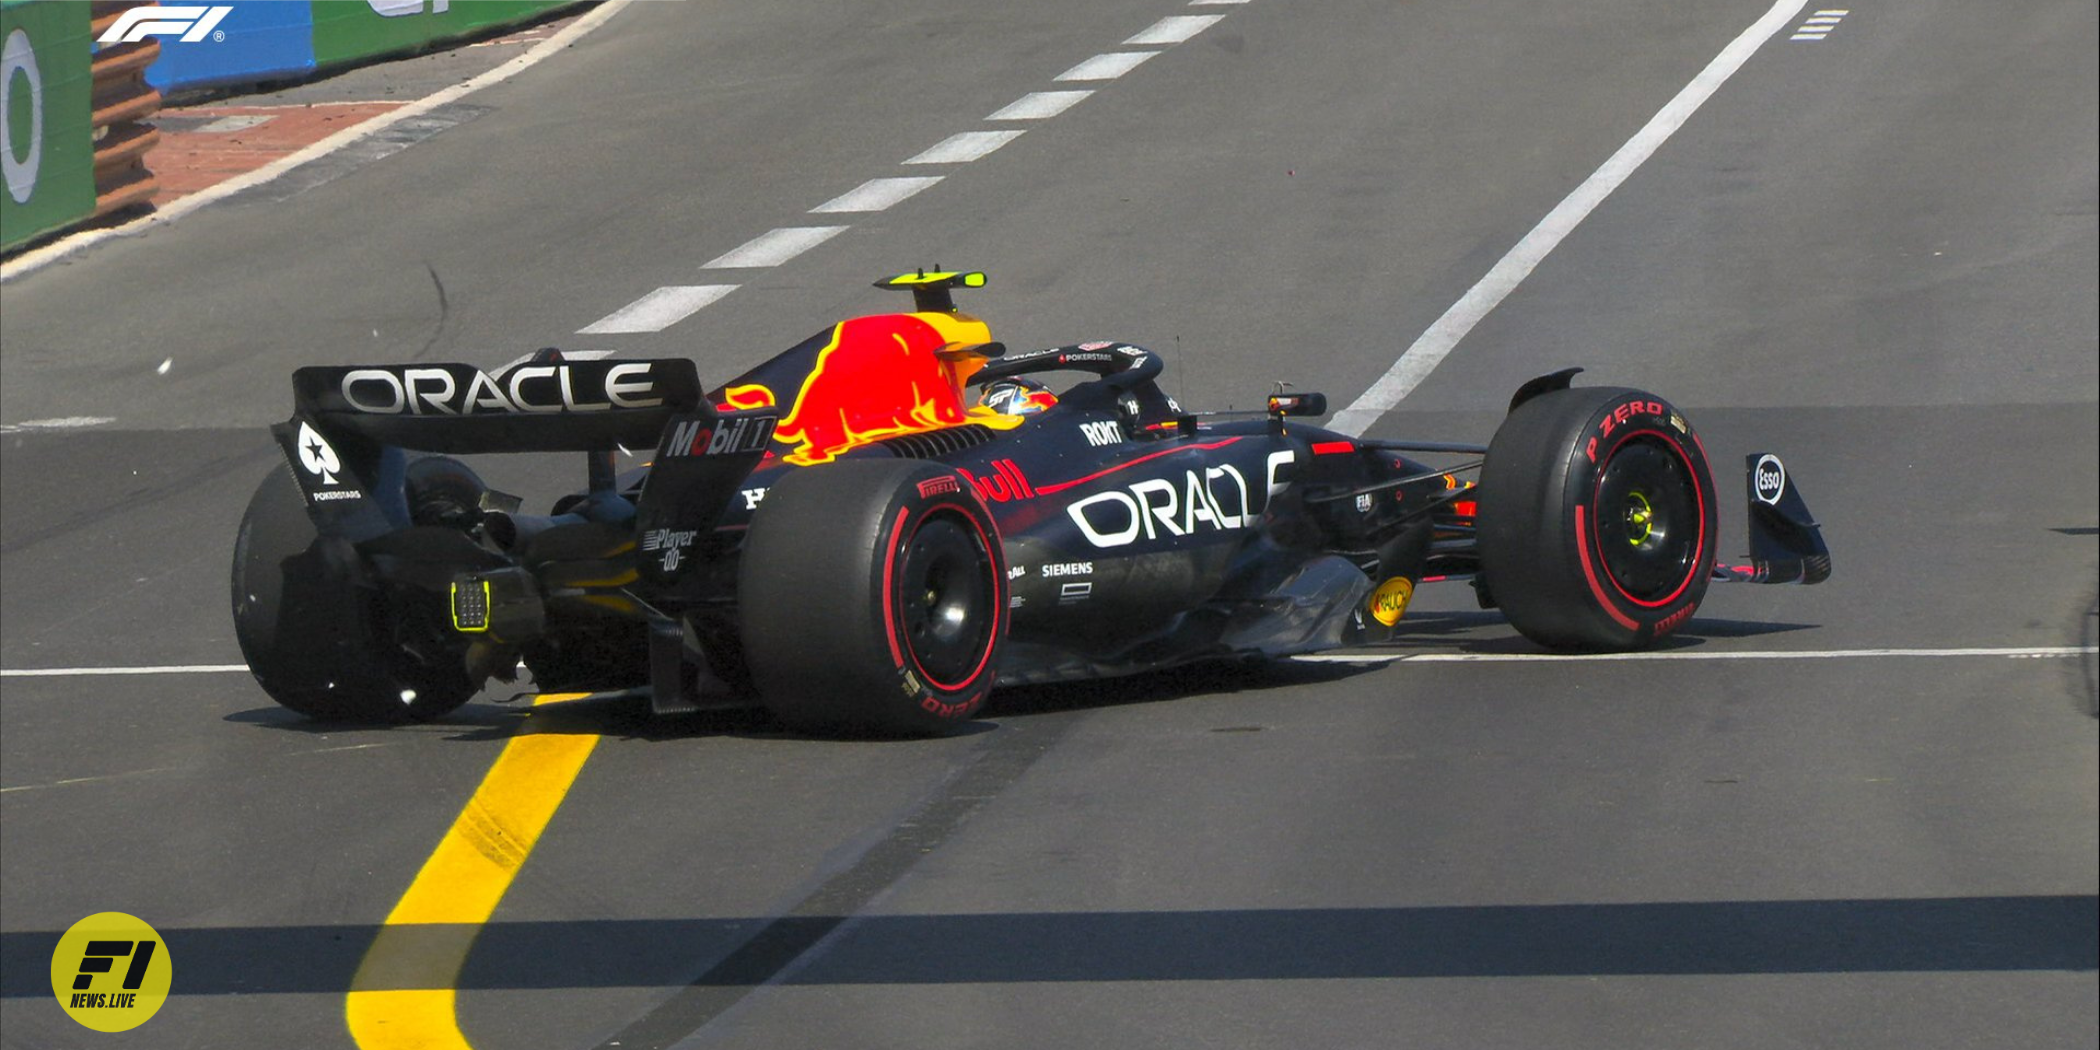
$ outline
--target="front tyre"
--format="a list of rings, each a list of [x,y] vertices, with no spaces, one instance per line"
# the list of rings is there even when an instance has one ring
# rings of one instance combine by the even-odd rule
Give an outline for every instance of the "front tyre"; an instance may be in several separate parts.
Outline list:
[[[994,681],[1007,610],[1003,551],[991,516],[967,482],[946,466],[911,460],[853,460],[789,471],[770,487],[752,520],[741,558],[738,589],[744,661],[764,705],[791,727],[810,732],[926,735],[951,731],[979,711]]]
[[[288,467],[278,467],[259,485],[241,522],[233,558],[231,592],[235,630],[243,654],[257,682],[278,704],[318,720],[363,723],[398,723],[430,719],[459,707],[478,690],[466,668],[464,646],[446,633],[442,598],[418,603],[390,602],[371,579],[353,545],[341,538],[320,536],[307,512],[304,498]],[[410,504],[419,508],[439,500],[411,479]]]
[[[1674,631],[1690,619],[1706,592],[1714,559],[1718,513],[1710,470],[1701,444],[1681,413],[1653,393],[1623,388],[1566,388],[1525,400],[1503,422],[1490,445],[1481,474],[1478,542],[1483,574],[1492,594],[1519,632],[1548,648],[1619,652],[1641,648]]]

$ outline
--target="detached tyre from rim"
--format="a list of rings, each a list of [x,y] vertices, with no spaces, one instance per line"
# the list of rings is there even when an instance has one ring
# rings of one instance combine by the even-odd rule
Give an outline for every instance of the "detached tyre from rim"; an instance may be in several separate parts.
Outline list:
[[[348,540],[319,536],[288,467],[278,467],[260,484],[244,515],[234,550],[231,595],[236,635],[246,662],[263,690],[282,706],[319,720],[362,723],[402,723],[435,718],[464,704],[479,688],[465,668],[464,645],[448,635],[442,598],[406,607],[387,601]],[[419,518],[451,511],[478,478],[455,460],[421,460],[410,469],[408,499]]]
[[[1517,631],[1548,648],[1619,652],[1645,647],[1689,621],[1708,588],[1717,532],[1716,496],[1704,451],[1683,414],[1654,394],[1626,388],[1565,388],[1526,399],[1503,421],[1491,443],[1479,483],[1478,544],[1485,582]]]
[[[979,711],[994,681],[1007,612],[1003,552],[991,515],[953,469],[922,461],[871,458],[789,471],[771,486],[753,517],[739,567],[740,622],[745,663],[764,706],[795,729],[825,734],[928,735],[952,731]]]

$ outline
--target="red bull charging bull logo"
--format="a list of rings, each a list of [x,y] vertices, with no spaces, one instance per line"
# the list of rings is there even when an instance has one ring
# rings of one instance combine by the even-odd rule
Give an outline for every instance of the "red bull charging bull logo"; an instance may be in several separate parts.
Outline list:
[[[783,458],[799,466],[828,462],[852,447],[882,438],[958,425],[968,421],[962,403],[936,353],[946,342],[934,327],[909,315],[884,315],[849,320],[834,326],[831,341],[820,350],[787,418],[776,428],[775,439],[797,446]],[[730,395],[762,388],[744,387]]]

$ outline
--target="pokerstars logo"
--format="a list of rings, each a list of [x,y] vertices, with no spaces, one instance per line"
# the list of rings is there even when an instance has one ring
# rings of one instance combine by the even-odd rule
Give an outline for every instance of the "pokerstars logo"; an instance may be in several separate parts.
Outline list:
[[[50,969],[53,992],[65,1013],[84,1026],[104,1033],[130,1030],[150,1020],[166,1000],[172,981],[172,960],[163,938],[145,921],[121,912],[102,912],[81,919],[63,935],[53,953]]]

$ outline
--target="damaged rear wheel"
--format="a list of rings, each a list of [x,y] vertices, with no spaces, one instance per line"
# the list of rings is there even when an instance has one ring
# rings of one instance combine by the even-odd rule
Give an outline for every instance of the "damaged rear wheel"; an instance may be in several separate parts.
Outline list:
[[[278,467],[258,487],[241,522],[233,558],[231,596],[237,641],[256,680],[278,704],[316,719],[360,723],[399,723],[435,718],[464,704],[479,688],[466,668],[465,645],[449,632],[443,600],[433,595],[388,594],[379,587],[349,540],[320,535],[307,512],[305,500],[288,467]],[[457,502],[461,468],[424,467],[425,476],[444,479],[445,492],[420,492],[412,474],[408,502],[419,510]]]

